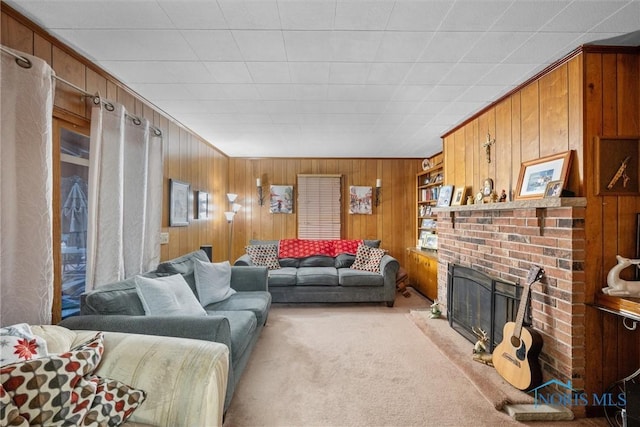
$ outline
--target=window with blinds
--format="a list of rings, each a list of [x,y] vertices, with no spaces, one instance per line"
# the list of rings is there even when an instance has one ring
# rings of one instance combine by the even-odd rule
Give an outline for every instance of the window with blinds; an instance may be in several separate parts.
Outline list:
[[[341,239],[341,175],[312,175],[300,174],[298,178],[298,239]]]

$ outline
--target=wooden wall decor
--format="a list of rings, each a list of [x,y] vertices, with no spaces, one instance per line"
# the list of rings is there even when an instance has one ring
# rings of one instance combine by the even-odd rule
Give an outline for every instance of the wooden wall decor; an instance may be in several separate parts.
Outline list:
[[[640,170],[639,166],[640,156],[640,137],[595,137],[596,186],[596,195],[604,196],[611,195],[620,195],[635,196],[640,195]]]

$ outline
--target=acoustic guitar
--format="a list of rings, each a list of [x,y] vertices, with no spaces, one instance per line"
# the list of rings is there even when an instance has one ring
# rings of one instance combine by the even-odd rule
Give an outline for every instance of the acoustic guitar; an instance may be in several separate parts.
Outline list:
[[[503,340],[494,348],[492,361],[496,370],[505,380],[518,389],[526,391],[539,385],[542,380],[542,374],[538,361],[538,357],[543,343],[541,335],[536,331],[528,327],[523,327],[524,318],[530,295],[530,288],[532,284],[540,280],[544,274],[544,270],[537,266],[532,266],[528,274],[527,282],[524,287],[515,322],[507,322],[503,329]]]

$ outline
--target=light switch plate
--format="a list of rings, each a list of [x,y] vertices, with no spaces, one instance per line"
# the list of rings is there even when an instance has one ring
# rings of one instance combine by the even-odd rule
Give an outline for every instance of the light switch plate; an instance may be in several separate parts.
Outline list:
[[[167,232],[161,232],[160,235],[160,243],[161,245],[168,244],[169,242],[169,233]]]

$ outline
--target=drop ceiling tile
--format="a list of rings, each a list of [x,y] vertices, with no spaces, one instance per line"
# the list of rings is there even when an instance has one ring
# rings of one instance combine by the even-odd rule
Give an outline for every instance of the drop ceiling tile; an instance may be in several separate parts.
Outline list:
[[[286,61],[287,57],[285,53],[285,48],[281,31],[256,31],[234,30],[232,33],[245,61]]]
[[[555,16],[545,25],[540,30],[547,32],[582,32],[593,27],[598,25],[607,17],[618,12],[624,6],[628,3],[627,1],[613,0],[593,0],[589,1],[574,1],[568,5]]]
[[[188,30],[182,32],[185,39],[189,44],[195,53],[198,59],[204,61],[241,61],[243,57],[239,49],[231,32],[227,30]]]
[[[164,111],[170,111],[174,114],[178,114],[197,113],[201,112],[206,111],[206,109],[201,102],[190,99],[186,100],[184,99],[174,100],[164,99],[146,98],[157,106]]]
[[[340,0],[336,3],[334,28],[337,30],[384,30],[392,10],[394,6],[393,2],[384,0],[374,1],[363,0],[349,1]]]
[[[266,112],[272,115],[272,117],[276,115],[289,115],[301,112],[300,111],[300,105],[299,101],[295,100],[268,100],[263,102]]]
[[[299,84],[294,86],[295,88],[297,99],[307,100],[325,100],[327,97],[328,89],[328,85]]]
[[[204,62],[203,64],[205,67],[211,74],[217,83],[252,83],[252,78],[247,67],[247,64],[243,62]]]
[[[483,34],[479,32],[437,32],[423,51],[419,59],[422,62],[458,62],[466,53],[470,51],[472,47]]]
[[[369,62],[375,59],[377,50],[382,38],[383,32],[375,31],[333,31],[331,34],[331,61],[361,62]]]
[[[377,62],[372,64],[369,75],[367,79],[367,84],[377,85],[378,84],[398,84],[403,82],[407,74],[412,68],[412,63],[379,63]]]
[[[276,84],[256,84],[255,87],[261,99],[268,100],[293,100],[297,99],[297,93],[294,85]]]
[[[422,103],[419,101],[392,101],[388,103],[387,108],[385,112],[387,114],[410,114]]]
[[[435,86],[433,85],[420,85],[402,84],[404,85],[397,86],[392,98],[395,101],[411,101],[422,100],[432,91]]]
[[[442,21],[447,15],[452,6],[453,2],[444,0],[440,1],[422,1],[405,0],[395,2],[386,30],[405,31],[435,31],[439,29]]]
[[[593,32],[614,33],[628,33],[638,31],[640,20],[640,1],[634,1],[623,6],[622,8],[606,18],[593,28]]]
[[[398,31],[390,32],[384,32],[374,60],[381,62],[412,62],[420,57],[425,47],[434,35],[432,32],[402,32]]]
[[[332,30],[334,27],[334,20],[336,5],[335,0],[299,0],[295,1],[284,1],[278,2],[278,8],[280,16],[281,27],[286,30]]]
[[[505,7],[508,3],[500,0],[458,0],[452,3],[451,9],[442,22],[438,30],[445,31],[485,31],[489,30],[500,16],[504,13]]]
[[[439,83],[445,75],[449,73],[455,64],[451,63],[416,63],[407,75],[405,83],[410,84],[419,84],[434,85]]]
[[[468,86],[464,85],[438,85],[432,90],[426,98],[426,100],[431,101],[444,101],[448,102],[453,101],[459,98],[466,90]]]
[[[490,31],[495,31],[518,32],[522,31],[527,32],[536,31],[544,25],[551,19],[570,4],[572,0],[558,0],[546,2],[542,8],[540,0],[519,0],[510,3],[502,15],[497,19]]]
[[[582,35],[577,33],[560,33],[556,32],[550,33],[538,33],[533,37],[529,39],[519,48],[513,52],[503,61],[507,63],[532,64],[551,63],[559,59],[570,52],[574,48],[565,48],[565,46],[579,47],[574,43]]]
[[[282,34],[286,48],[287,59],[292,62],[305,61],[330,61],[332,54],[332,39],[331,32],[327,31],[283,31]]]
[[[306,83],[325,84],[329,82],[330,64],[326,62],[288,62],[290,76],[293,83]]]
[[[164,84],[195,83],[214,83],[213,77],[202,63],[198,62],[166,61],[99,61],[98,64],[120,79],[128,84],[156,84],[160,83]]]
[[[514,88],[516,86],[506,86],[502,85],[498,86],[494,85],[475,85],[468,88],[464,93],[464,100],[472,102],[484,102],[493,101],[499,99],[503,95]]]
[[[148,60],[152,61],[165,60],[196,60],[197,58],[179,31],[170,30],[70,30],[57,30],[57,34],[70,43],[76,46],[90,58],[100,61],[115,60]]]
[[[257,0],[253,1],[237,0],[219,0],[217,1],[228,24],[230,29],[262,29],[267,30],[280,28],[280,21],[277,2],[274,0]]]
[[[187,87],[183,84],[167,83],[163,84],[147,83],[136,83],[129,85],[133,90],[141,94],[144,93],[145,98],[151,101],[174,100],[190,100],[191,98]]]
[[[336,84],[358,84],[366,82],[371,67],[371,63],[355,62],[330,62],[330,71],[329,82]]]
[[[288,64],[285,62],[247,62],[246,65],[252,78],[254,83],[290,83],[291,81]]]
[[[177,0],[156,0],[159,6],[166,12],[175,28],[184,29],[209,30],[214,29],[229,29],[224,16],[217,2],[199,1],[190,2],[185,5],[185,1]],[[123,2],[123,4],[129,5],[135,2]],[[148,2],[138,2],[141,4],[148,4]]]
[[[172,21],[162,8],[155,2],[116,2],[67,0],[45,1],[23,0],[18,2],[12,1],[6,2],[13,6],[18,4],[27,11],[27,15],[35,14],[41,17],[42,23],[53,29],[168,29],[173,28]],[[86,19],[86,17],[99,17],[99,19]]]
[[[500,63],[514,51],[520,48],[527,40],[533,36],[533,33],[523,32],[489,32],[482,35],[472,47],[462,58],[462,62],[495,63]]]
[[[186,85],[194,99],[201,100],[255,100],[259,99],[259,95],[254,85],[244,84],[198,84],[196,85]]]

